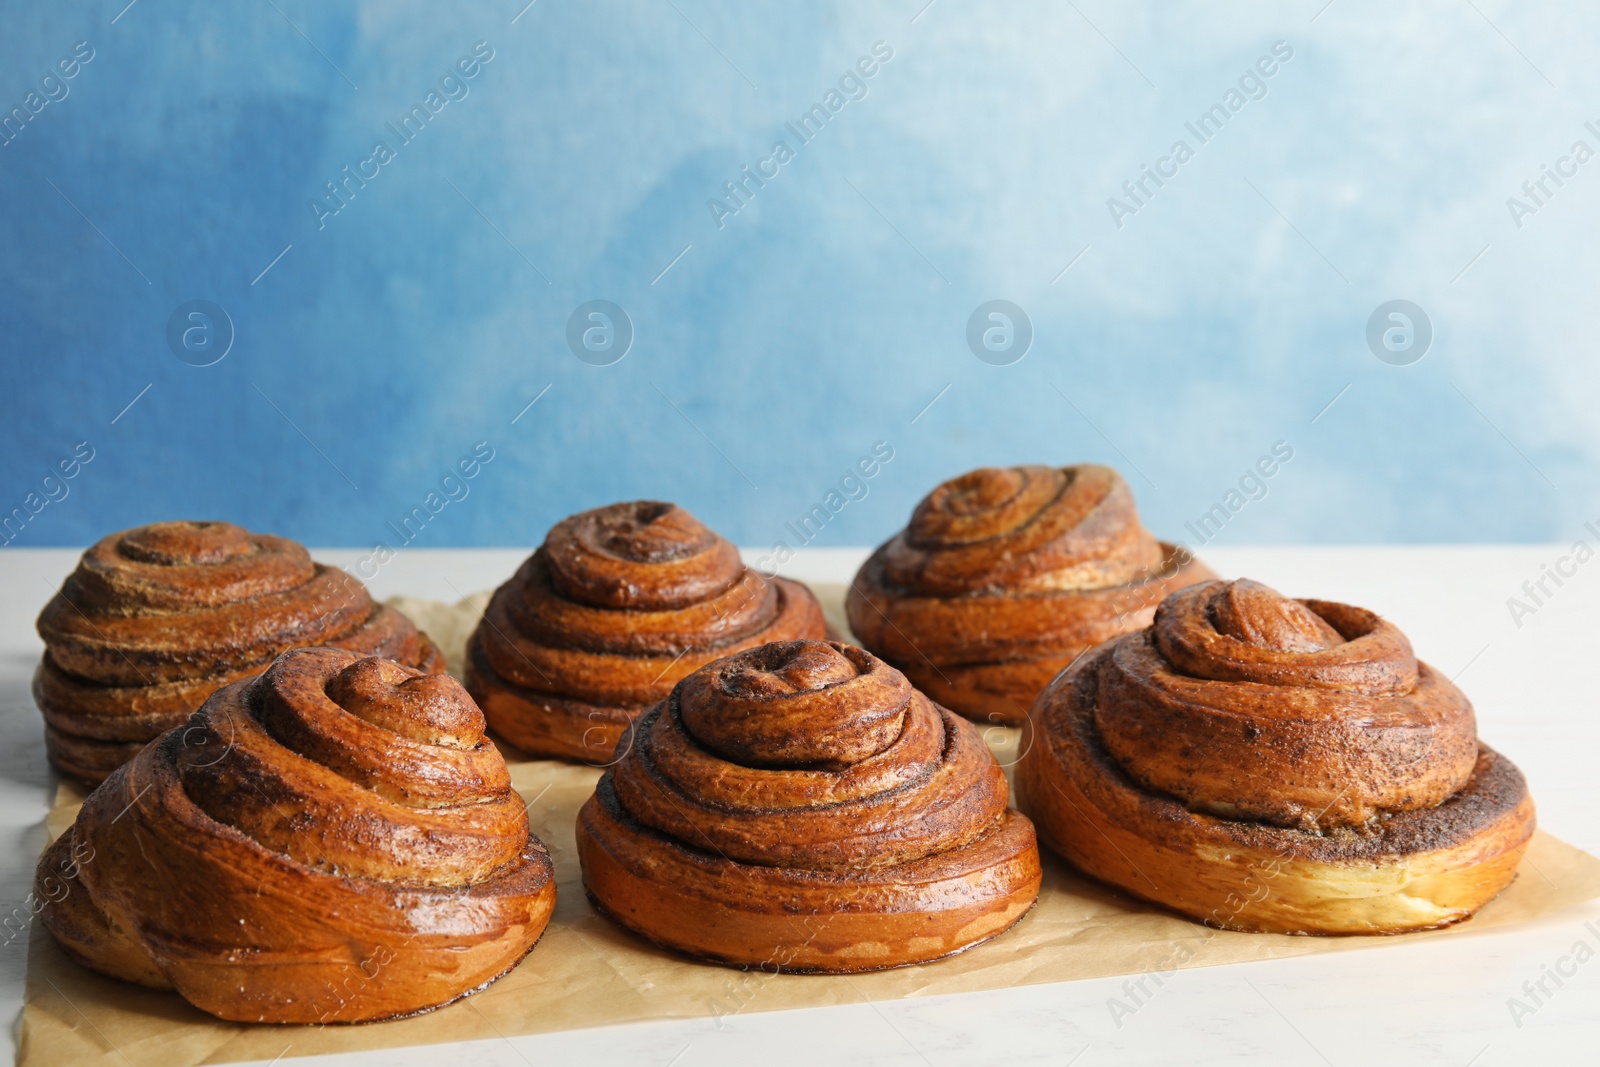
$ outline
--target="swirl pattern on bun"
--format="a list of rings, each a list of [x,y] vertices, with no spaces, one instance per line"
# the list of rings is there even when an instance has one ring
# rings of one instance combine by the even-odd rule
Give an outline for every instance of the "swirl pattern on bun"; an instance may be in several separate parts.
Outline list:
[[[1214,576],[1185,550],[1156,540],[1140,525],[1131,490],[1117,472],[1099,465],[981,468],[941,484],[918,504],[906,529],[876,550],[857,574],[846,602],[851,628],[864,645],[893,664],[933,698],[970,718],[1020,726],[1035,695],[1078,655],[1106,639],[1147,625],[1160,601],[1173,590]]]
[[[47,648],[32,683],[35,700],[45,719],[47,750],[51,763],[64,772],[97,784],[159,734],[184,722],[216,689],[261,672],[274,658],[290,648],[327,645],[395,660],[432,674],[444,671],[444,660],[436,646],[401,614],[373,601],[364,586],[343,571],[314,562],[302,546],[285,538],[249,532],[229,523],[180,521],[153,524],[110,535],[90,548],[39,617],[36,627]]]
[[[168,732],[94,790],[71,827],[42,857],[35,881],[47,930],[81,964],[112,977],[177,992],[201,1010],[234,1021],[292,1023],[369,1021],[426,1011],[481,988],[515,965],[541,937],[555,903],[553,868],[542,844],[529,833],[527,817],[498,749],[485,737],[483,716],[456,680],[346,651],[314,647],[286,652],[262,676],[220,689],[184,726]]]
[[[1402,632],[1370,611],[1329,601],[1287,599],[1259,582],[1207,582],[1176,592],[1161,605],[1150,628],[1109,641],[1075,664],[1041,694],[1032,711],[1035,741],[1017,768],[1019,801],[1037,822],[1044,841],[1087,873],[1219,927],[1291,933],[1391,933],[1439,926],[1467,918],[1508,884],[1535,828],[1534,808],[1521,774],[1511,762],[1478,741],[1472,704],[1451,681],[1417,659]]]
[[[527,753],[597,763],[608,760],[629,722],[682,678],[717,658],[770,641],[824,637],[825,625],[819,603],[803,585],[781,578],[767,578],[743,566],[737,548],[676,505],[644,501],[612,505],[572,516],[553,526],[544,543],[495,594],[468,645],[466,683],[498,734]]]
[[[589,897],[614,921],[660,944],[717,963],[793,971],[860,971],[925,962],[962,950],[1007,930],[1034,904],[1041,880],[1034,830],[1026,818],[1009,809],[1006,778],[974,727],[920,695],[902,674],[864,650],[833,642],[797,641],[765,645],[722,659],[692,674],[635,722],[577,821],[578,852]]]

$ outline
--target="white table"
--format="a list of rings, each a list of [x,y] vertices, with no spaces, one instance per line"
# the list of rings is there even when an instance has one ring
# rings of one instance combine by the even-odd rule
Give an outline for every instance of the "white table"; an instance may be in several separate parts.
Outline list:
[[[1364,951],[1180,972],[1149,1005],[1117,1027],[1106,1006],[1124,980],[1107,979],[836,1008],[733,1016],[729,1019],[645,1024],[369,1055],[317,1058],[319,1064],[507,1065],[610,1062],[685,1067],[787,1063],[926,1065],[990,1062],[1064,1065],[1226,1063],[1362,1065],[1584,1063],[1600,1062],[1600,957],[1585,964],[1534,1014],[1515,1026],[1506,1001],[1583,938],[1600,948],[1583,923],[1600,919],[1600,906],[1590,905],[1529,927],[1476,938],[1386,944]],[[1375,609],[1402,626],[1422,657],[1454,676],[1475,702],[1482,735],[1524,768],[1545,830],[1600,855],[1600,712],[1591,681],[1600,608],[1600,566],[1583,568],[1517,628],[1505,602],[1566,550],[1564,546],[1412,547],[1214,549],[1202,554],[1220,573],[1266,580],[1287,594],[1342,600]],[[6,912],[24,900],[43,839],[41,822],[54,788],[28,683],[41,647],[32,620],[76,560],[76,551],[9,549],[0,557],[0,812],[0,901]],[[449,600],[503,581],[526,554],[523,550],[408,550],[368,583],[379,598],[400,593]],[[816,550],[798,557],[784,573],[804,579],[847,580],[863,550]],[[0,1013],[13,1020],[20,1009],[26,939],[0,947]],[[318,559],[352,566],[361,552],[324,549]]]

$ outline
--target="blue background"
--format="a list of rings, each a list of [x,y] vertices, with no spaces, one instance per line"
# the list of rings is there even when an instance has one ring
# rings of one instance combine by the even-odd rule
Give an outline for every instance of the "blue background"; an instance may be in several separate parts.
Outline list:
[[[173,517],[221,517],[316,544],[374,545],[481,439],[496,457],[416,538],[417,545],[531,545],[563,514],[622,498],[675,499],[743,545],[770,546],[880,439],[896,455],[814,543],[869,544],[888,536],[936,481],[980,464],[1101,460],[1126,472],[1152,529],[1178,539],[1278,440],[1295,455],[1222,530],[1223,543],[1566,540],[1600,514],[1595,343],[1600,160],[1590,162],[1517,227],[1506,202],[1600,120],[1600,30],[1586,6],[1498,2],[1110,3],[595,2],[318,4],[303,0],[220,5],[113,1],[6,6],[0,49],[0,110],[16,108],[80,39],[95,56],[0,154],[1,513],[17,507],[79,440],[96,456],[13,543],[76,546],[122,526]],[[319,221],[308,203],[319,196],[480,40],[495,56],[337,215]],[[564,341],[569,313],[593,298],[623,306],[637,334],[626,359],[605,368],[579,361]],[[1364,339],[1372,309],[1395,297],[1420,303],[1435,329],[1426,358],[1403,368],[1379,362]],[[1004,368],[979,361],[964,341],[968,315],[995,297],[1022,305],[1036,334],[1025,359]],[[168,350],[167,318],[196,298],[225,307],[237,336],[220,363],[194,368]],[[809,145],[784,130],[880,40],[894,54]],[[1280,39],[1294,54],[1205,146],[1184,129]],[[797,156],[720,228],[706,203],[782,138]],[[1196,154],[1119,229],[1106,202],[1182,137]]]

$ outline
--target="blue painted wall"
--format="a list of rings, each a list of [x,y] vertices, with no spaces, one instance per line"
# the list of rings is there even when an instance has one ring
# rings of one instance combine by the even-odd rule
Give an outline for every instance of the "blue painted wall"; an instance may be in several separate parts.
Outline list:
[[[109,1],[7,6],[0,43],[0,346],[0,513],[24,509],[15,545],[80,544],[127,525],[171,517],[222,517],[320,544],[394,543],[393,521],[421,506],[480,441],[494,456],[470,481],[447,482],[416,545],[528,545],[570,511],[638,495],[678,500],[744,545],[771,545],[881,441],[894,455],[814,541],[828,546],[880,541],[937,480],[979,464],[1101,460],[1124,470],[1157,532],[1203,543],[1184,523],[1233,501],[1221,542],[1563,540],[1600,514],[1595,336],[1600,167],[1574,145],[1600,151],[1600,27],[1580,4],[1213,3],[709,2],[312,3],[305,0],[226,4]],[[1421,361],[1391,366],[1368,349],[1368,317],[1392,298],[1420,304],[1434,335]],[[624,359],[597,367],[568,348],[568,317],[597,298],[624,308],[635,336]],[[968,349],[968,317],[991,298],[1020,305],[1034,336],[1021,361],[993,366]],[[1278,441],[1294,451],[1273,477],[1227,495]],[[191,300],[223,308],[234,336],[211,366],[228,325],[185,317]]]

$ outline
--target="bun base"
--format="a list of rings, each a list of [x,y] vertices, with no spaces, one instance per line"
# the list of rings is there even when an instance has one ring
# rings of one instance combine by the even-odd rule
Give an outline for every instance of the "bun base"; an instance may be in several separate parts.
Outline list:
[[[521,687],[501,677],[488,662],[476,631],[467,643],[463,683],[496,734],[527,755],[539,758],[558,758],[602,767],[611,762],[617,744],[629,725],[648,705],[633,707],[594,704]]]
[[[47,759],[57,771],[86,783],[92,787],[104,781],[118,767],[129,761],[141,751],[148,742],[142,741],[116,743],[94,740],[63,732],[47,724],[44,731]]]
[[[780,613],[766,628],[720,644],[696,645],[678,654],[658,674],[647,658],[619,657],[590,666],[597,677],[608,676],[617,689],[617,679],[646,671],[633,689],[642,697],[639,703],[607,703],[531,688],[505,677],[496,670],[484,648],[482,636],[495,610],[493,603],[469,640],[465,656],[464,685],[483,712],[493,732],[530,757],[563,759],[601,767],[614,763],[615,749],[630,723],[667,694],[679,680],[712,661],[775,640],[822,637],[826,630],[821,608],[811,591],[796,581],[772,579],[782,597]],[[554,688],[573,681],[554,668],[547,672]],[[510,583],[495,593],[497,598],[507,595]]]
[[[905,864],[874,870],[802,870],[745,865],[685,847],[634,822],[619,806],[607,775],[578,814],[577,845],[586,891],[596,907],[618,924],[662,946],[696,958],[730,966],[799,973],[853,973],[924,963],[954,954],[1005,932],[1030,910],[1042,880],[1035,835],[1027,819],[1010,810],[990,830],[965,846]]]
[[[1184,559],[1177,545],[1159,541],[1163,557],[1161,569],[1134,582],[1097,588],[1036,590],[1027,592],[987,591],[945,597],[918,595],[888,585],[881,547],[859,570],[847,596],[847,612],[861,644],[905,674],[917,688],[940,704],[972,720],[986,725],[1023,726],[1035,697],[1059,673],[1105,640],[1142,629],[1151,624],[1157,605],[1172,591],[1217,577],[1205,564],[1191,557]]]
[[[215,692],[230,684],[259,675],[270,665],[271,660],[197,679],[189,679],[138,686],[108,686],[79,679],[56,666],[47,651],[34,673],[32,695],[45,720],[46,757],[58,771],[96,787],[147,745],[170,729],[186,725],[191,715]],[[372,646],[371,634],[383,632],[397,613],[381,604],[373,615],[385,625],[374,625],[329,641],[330,647],[343,647],[373,655],[386,655],[387,649]],[[443,652],[427,635],[419,633],[420,655],[401,661],[428,674],[445,673]]]
[[[1034,696],[1083,652],[1082,648],[1074,648],[1057,655],[1019,661],[933,667],[925,662],[908,661],[898,665],[914,686],[936,702],[979,724],[1019,727],[1026,723],[1029,706]]]

